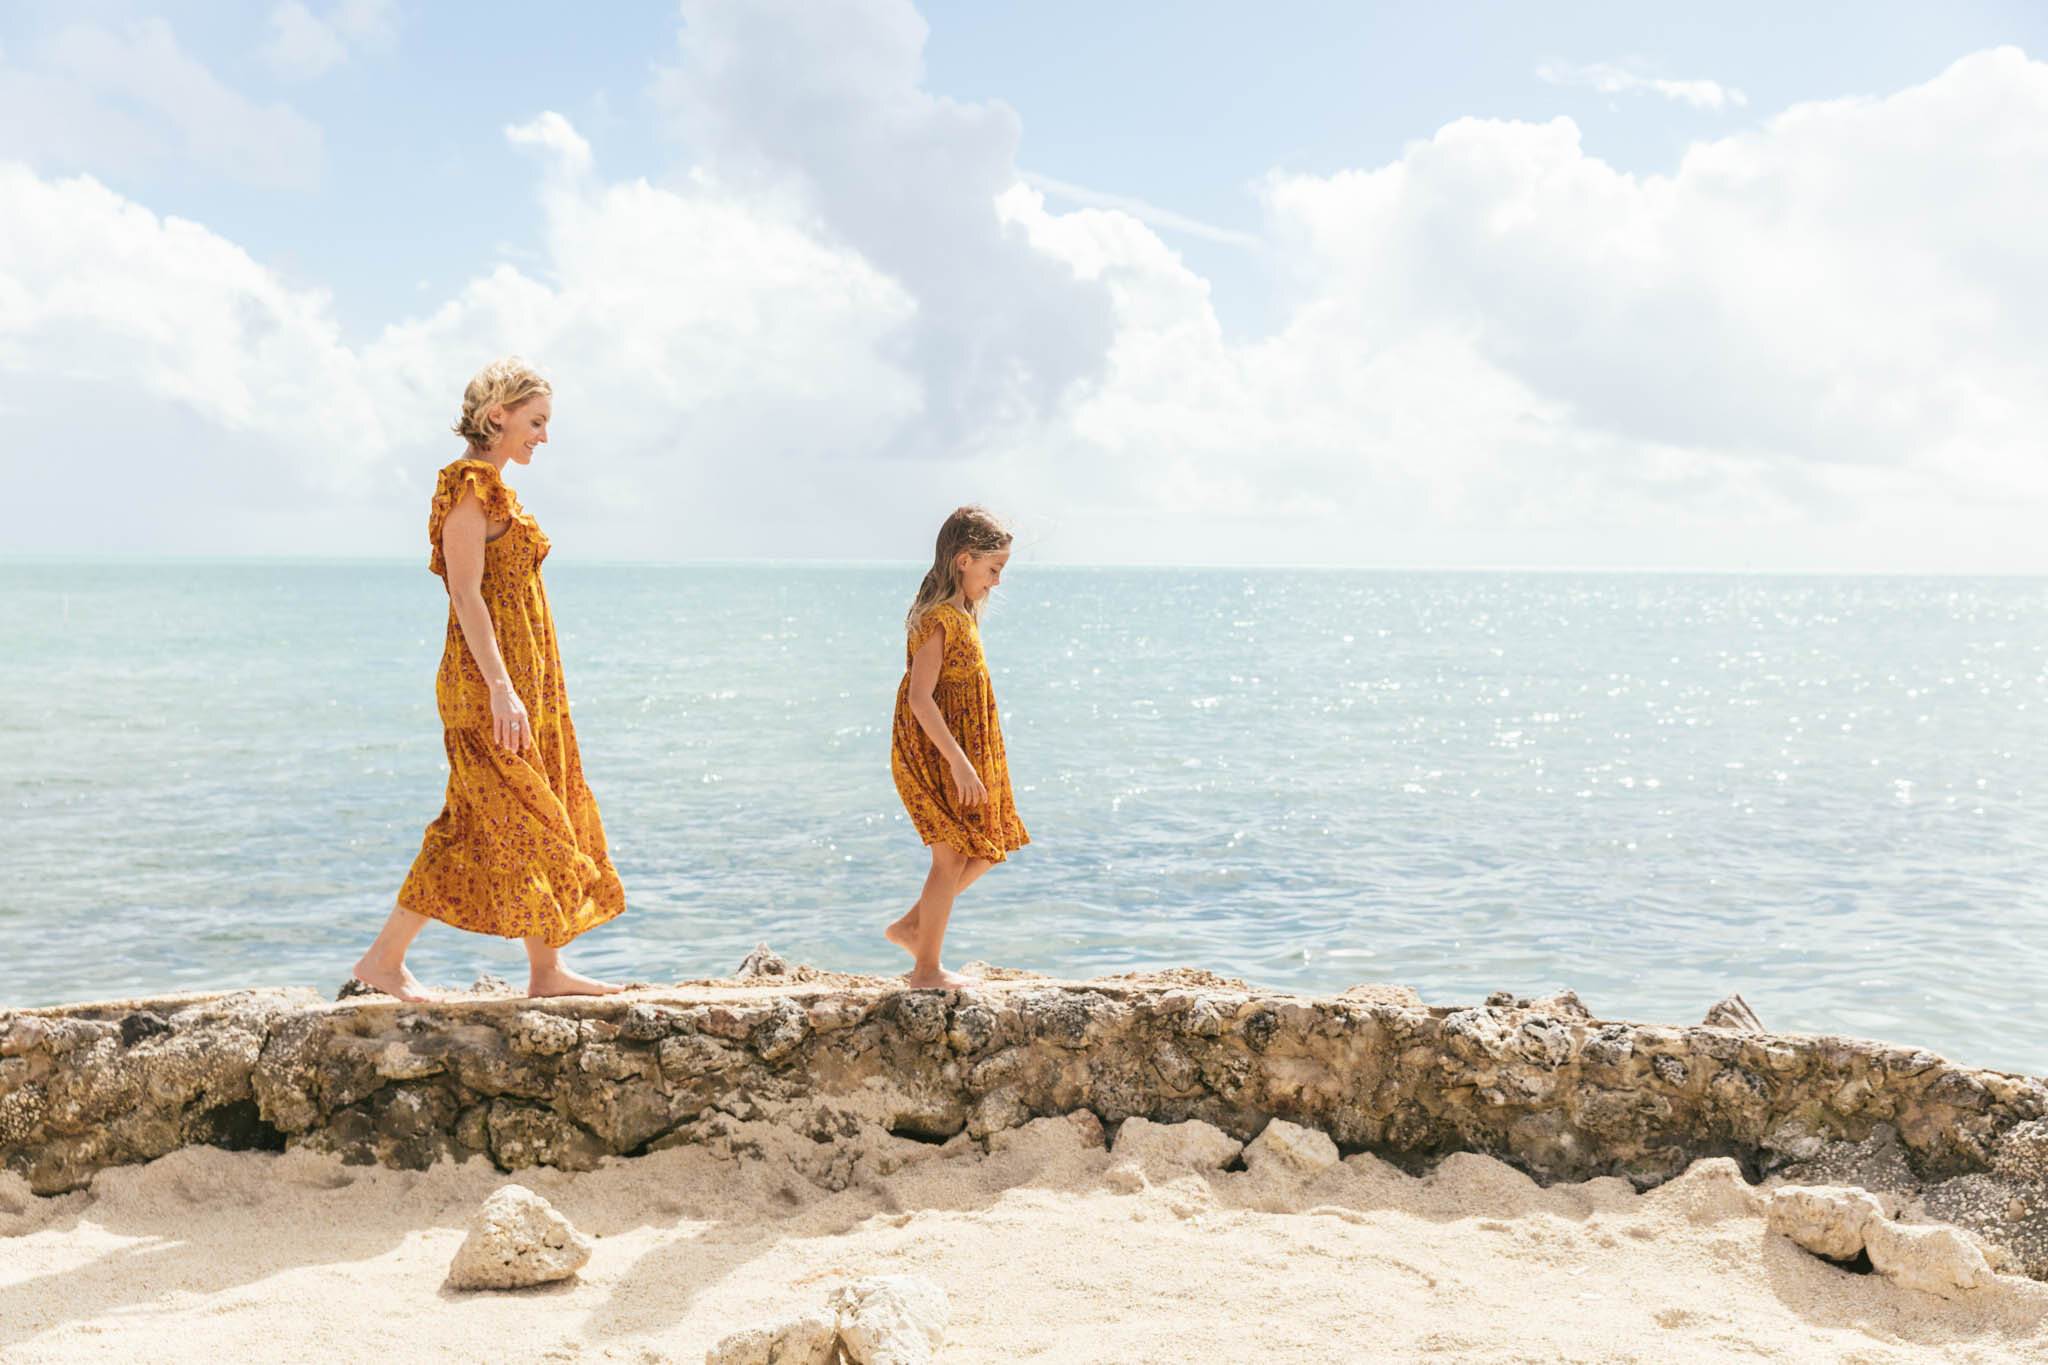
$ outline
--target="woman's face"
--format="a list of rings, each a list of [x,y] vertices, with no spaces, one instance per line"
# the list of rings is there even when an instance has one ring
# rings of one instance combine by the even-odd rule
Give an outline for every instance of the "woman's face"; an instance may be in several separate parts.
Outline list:
[[[979,556],[963,551],[960,557],[958,570],[964,599],[969,602],[981,601],[999,582],[1010,558],[1010,550],[1004,550],[987,556]]]
[[[538,395],[509,408],[493,409],[491,415],[500,422],[500,434],[496,443],[496,449],[506,452],[510,460],[521,465],[529,464],[538,445],[548,442],[547,428],[551,415],[551,396]]]

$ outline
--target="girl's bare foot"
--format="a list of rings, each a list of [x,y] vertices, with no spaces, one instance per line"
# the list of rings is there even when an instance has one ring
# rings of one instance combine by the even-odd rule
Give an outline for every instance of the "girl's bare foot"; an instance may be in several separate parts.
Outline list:
[[[443,999],[440,993],[424,986],[402,962],[394,968],[375,962],[366,955],[353,968],[352,977],[384,994],[405,1002],[420,1003],[435,1002]]]
[[[914,906],[911,911],[885,928],[884,933],[885,939],[915,957],[917,950],[917,911]]]
[[[544,970],[534,970],[530,976],[528,996],[533,998],[578,995],[599,996],[619,993],[626,988],[619,985],[585,977],[560,967]]]
[[[957,990],[982,984],[979,979],[952,972],[941,967],[925,968],[919,967],[906,974],[905,980],[911,989],[938,989]]]

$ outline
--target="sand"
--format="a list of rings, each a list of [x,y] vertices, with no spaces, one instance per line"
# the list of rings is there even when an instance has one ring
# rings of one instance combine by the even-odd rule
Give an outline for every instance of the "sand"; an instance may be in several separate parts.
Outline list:
[[[1010,1150],[988,1154],[961,1138],[941,1147],[881,1136],[842,1147],[764,1125],[742,1126],[720,1150],[678,1148],[576,1174],[534,1169],[516,1176],[597,1238],[595,1256],[576,1281],[512,1293],[461,1294],[444,1287],[445,1270],[479,1201],[511,1178],[478,1161],[415,1173],[341,1165],[326,1156],[186,1150],[146,1166],[102,1171],[89,1191],[38,1201],[12,1176],[0,1176],[0,1361],[698,1361],[724,1333],[820,1304],[834,1284],[876,1272],[924,1274],[950,1295],[953,1317],[940,1361],[1711,1361],[1969,1362],[2048,1360],[2048,1286],[2008,1277],[1953,1302],[1827,1265],[1767,1231],[1718,1162],[1644,1195],[1613,1179],[1543,1189],[1491,1158],[1457,1155],[1419,1178],[1362,1154],[1307,1179],[1267,1171],[1141,1172],[1084,1143],[1076,1125],[1053,1119],[1016,1134]]]

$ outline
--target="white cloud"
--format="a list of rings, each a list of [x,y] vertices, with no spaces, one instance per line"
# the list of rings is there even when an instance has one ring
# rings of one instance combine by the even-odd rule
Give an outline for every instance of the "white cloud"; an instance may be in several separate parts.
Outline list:
[[[1275,256],[1288,273],[1293,310],[1280,333],[1250,345],[1224,341],[1201,283],[1132,218],[1098,209],[1054,216],[1029,194],[1005,205],[1038,243],[1113,286],[1119,318],[1109,377],[1073,413],[1075,439],[1110,456],[1096,485],[1113,487],[1080,553],[1099,553],[1118,512],[1168,508],[1180,535],[1291,558],[1377,561],[1730,563],[1756,558],[1794,566],[2048,565],[2027,523],[2048,508],[2048,475],[2036,452],[2048,402],[2035,378],[2048,281],[2031,228],[2048,208],[2048,68],[2009,50],[1977,55],[1894,97],[1800,105],[1753,131],[1696,145],[1671,177],[1631,178],[1586,155],[1569,119],[1538,125],[1463,119],[1380,169],[1269,179],[1264,189]],[[1186,557],[1149,533],[1134,555]]]
[[[1092,207],[1118,210],[1153,228],[1189,235],[1205,240],[1253,249],[1263,248],[1265,242],[1255,234],[1221,227],[1197,220],[1137,198],[1090,189],[1036,173],[1021,172],[1020,179],[1025,185],[1059,199]]]
[[[24,64],[0,66],[0,156],[18,157],[51,172],[84,169],[155,172],[170,163],[248,183],[304,187],[318,182],[324,158],[320,129],[285,105],[259,105],[221,83],[206,66],[183,49],[168,22],[154,18],[115,30],[87,24],[71,24],[32,44]]]
[[[424,317],[392,326],[364,347],[344,344],[324,292],[293,288],[233,244],[197,224],[155,215],[88,178],[48,181],[22,165],[1,163],[0,399],[16,432],[65,433],[68,444],[126,451],[119,462],[147,467],[164,458],[135,433],[201,432],[181,470],[185,505],[106,508],[95,523],[180,548],[386,550],[411,548],[408,506],[459,447],[447,431],[464,381],[485,360],[509,350],[534,358],[558,384],[556,447],[533,475],[567,525],[602,524],[595,554],[741,554],[732,508],[749,508],[744,535],[772,520],[807,547],[849,507],[876,500],[871,461],[921,409],[921,387],[884,353],[914,312],[901,290],[854,254],[707,180],[676,189],[592,180],[587,145],[564,118],[549,113],[506,133],[537,156],[546,250],[531,273],[501,265]],[[23,546],[80,530],[29,498],[0,510],[0,540]],[[35,440],[0,449],[0,478],[35,480],[47,457]],[[304,520],[272,521],[273,506],[294,501],[334,518],[316,538]],[[47,496],[90,498],[86,485]]]
[[[352,47],[378,48],[388,45],[396,32],[395,0],[341,0],[320,17],[298,0],[287,0],[272,10],[269,21],[270,35],[259,52],[276,73],[288,79],[306,80],[318,77],[349,60]]]
[[[1458,120],[1386,165],[1325,175],[1274,174],[1261,185],[1268,248],[1286,289],[1285,325],[1253,342],[1226,335],[1203,280],[1128,203],[1057,211],[1014,171],[1015,116],[922,92],[915,14],[858,0],[806,21],[761,7],[691,9],[695,47],[667,85],[690,129],[694,163],[668,183],[605,180],[577,129],[547,113],[505,131],[532,159],[545,230],[537,256],[483,273],[429,311],[353,348],[341,340],[324,295],[291,287],[216,233],[147,211],[89,180],[56,181],[20,165],[0,171],[0,406],[11,418],[0,474],[33,492],[0,508],[0,538],[24,545],[67,534],[35,453],[56,436],[152,471],[164,496],[135,515],[136,535],[207,534],[246,550],[288,525],[288,548],[410,550],[427,472],[454,452],[445,430],[463,379],[493,353],[523,351],[558,380],[555,444],[523,479],[557,531],[592,555],[899,554],[928,538],[933,511],[976,496],[1020,512],[1033,544],[1055,558],[2042,569],[2048,474],[2037,454],[2048,403],[2037,374],[2048,274],[2031,228],[2048,214],[2048,68],[2010,50],[1982,53],[1892,96],[1802,104],[1737,134],[1695,144],[1669,176],[1631,177],[1586,154],[1573,124]],[[332,522],[273,521],[262,509],[289,493]]]
[[[1748,100],[1743,92],[1708,79],[1676,80],[1651,76],[1615,64],[1598,63],[1584,66],[1545,64],[1536,69],[1539,78],[1550,84],[1587,87],[1604,94],[1651,93],[1701,109],[1718,111],[1728,106],[1745,106]]]
[[[917,306],[897,344],[928,395],[925,421],[904,433],[904,454],[938,456],[968,453],[993,432],[1040,419],[1096,380],[1111,339],[1108,298],[1004,227],[992,210],[994,199],[1017,181],[1014,155],[1021,128],[1016,114],[1000,103],[968,104],[932,95],[922,88],[925,22],[906,0],[685,0],[680,63],[664,74],[663,89],[695,164],[728,183],[789,199],[797,211],[901,285]]]

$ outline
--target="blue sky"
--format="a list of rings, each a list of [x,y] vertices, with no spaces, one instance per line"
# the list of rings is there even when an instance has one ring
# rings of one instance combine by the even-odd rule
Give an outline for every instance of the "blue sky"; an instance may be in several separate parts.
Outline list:
[[[935,3],[841,0],[602,5],[566,23],[558,7],[355,0],[199,5],[27,0],[0,10],[0,161],[38,208],[0,236],[0,408],[18,433],[1,533],[22,549],[403,553],[400,509],[448,452],[436,433],[466,373],[498,350],[527,350],[563,380],[562,460],[530,472],[563,523],[632,556],[884,554],[954,500],[988,496],[1037,526],[1049,558],[1825,568],[2048,569],[2027,521],[2048,494],[2026,436],[2037,402],[2043,254],[2018,227],[2045,194],[2043,11],[2023,4],[1777,6]],[[48,453],[126,461],[180,531],[142,507],[82,520]],[[281,481],[323,508],[314,525],[280,528]],[[663,496],[703,509],[679,524],[646,515]]]

